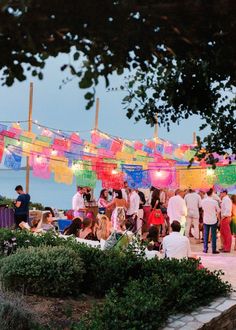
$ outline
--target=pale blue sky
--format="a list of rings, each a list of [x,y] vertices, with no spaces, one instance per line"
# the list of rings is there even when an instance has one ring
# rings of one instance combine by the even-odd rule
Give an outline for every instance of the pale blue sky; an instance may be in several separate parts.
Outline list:
[[[40,81],[36,79],[28,79],[26,82],[16,83],[11,87],[0,87],[0,120],[22,120],[27,119],[28,114],[29,82],[34,81],[33,120],[37,119],[41,123],[45,125],[55,127],[60,129],[80,131],[92,129],[94,125],[95,107],[87,112],[85,109],[85,102],[82,95],[87,91],[78,89],[78,80],[76,79],[59,89],[62,81],[66,74],[60,71],[60,66],[68,61],[68,56],[63,55],[55,59],[49,59],[44,72],[44,79]],[[129,120],[126,116],[121,103],[125,93],[120,91],[112,92],[106,92],[103,79],[97,88],[97,95],[100,99],[99,128],[104,131],[113,135],[131,139],[141,139],[153,137],[153,128],[146,125],[144,121],[135,124],[134,119]],[[183,121],[180,126],[172,124],[170,133],[165,128],[159,127],[159,137],[178,143],[192,143],[193,130],[198,133],[198,129],[200,122],[196,116],[190,119]],[[121,77],[113,76],[111,86],[120,86],[121,81]],[[83,138],[89,135],[82,134]]]

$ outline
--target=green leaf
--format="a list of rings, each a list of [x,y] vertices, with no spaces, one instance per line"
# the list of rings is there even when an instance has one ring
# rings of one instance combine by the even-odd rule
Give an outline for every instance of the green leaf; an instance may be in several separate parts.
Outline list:
[[[75,53],[74,53],[73,57],[76,62],[79,58],[80,56],[80,54],[81,53],[77,52]]]
[[[84,97],[86,100],[90,100],[90,99],[94,98],[94,94],[90,92],[87,92],[84,96]]]

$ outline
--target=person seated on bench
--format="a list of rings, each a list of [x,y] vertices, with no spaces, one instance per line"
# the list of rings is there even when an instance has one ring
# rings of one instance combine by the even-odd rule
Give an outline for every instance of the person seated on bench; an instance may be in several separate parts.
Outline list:
[[[180,233],[181,227],[181,225],[179,221],[174,220],[171,224],[171,233],[163,238],[163,252],[165,257],[168,258],[172,259],[173,258],[178,259],[187,258],[191,257],[191,251],[189,239],[185,236],[184,236]]]
[[[64,229],[63,234],[66,235],[73,235],[77,237],[79,237],[80,232],[82,228],[82,219],[78,217],[76,218],[74,218],[72,222],[69,226]]]
[[[38,224],[36,229],[35,232],[40,232],[55,231],[55,228],[53,224],[52,225],[53,220],[52,213],[49,211],[45,211],[42,213],[42,217]]]
[[[79,234],[79,238],[83,239],[92,240],[97,240],[97,238],[93,231],[94,227],[93,220],[90,218],[84,218],[82,225],[82,229]]]

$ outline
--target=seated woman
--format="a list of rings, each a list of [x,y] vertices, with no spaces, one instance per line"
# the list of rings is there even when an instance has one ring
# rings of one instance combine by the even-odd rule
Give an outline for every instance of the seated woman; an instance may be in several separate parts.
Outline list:
[[[125,226],[126,221],[125,217],[122,211],[123,210],[118,209],[117,213],[117,217],[116,222],[117,220],[116,228],[108,238],[105,242],[103,249],[106,250],[106,249],[115,248],[119,250],[124,250],[128,246],[132,239],[133,235],[133,233],[126,230],[126,224]]]
[[[50,231],[50,230],[55,231],[55,228],[52,223],[53,222],[52,213],[48,211],[44,211],[42,214],[42,217],[38,224],[36,229],[35,232],[41,232],[41,231],[45,232]]]
[[[82,219],[77,217],[78,218],[74,218],[72,223],[67,227],[64,229],[63,234],[66,235],[76,235],[74,236],[79,237],[80,231],[82,227]]]
[[[53,219],[55,216],[55,214],[52,208],[47,206],[47,207],[44,208],[45,211],[47,211],[51,212]]]
[[[79,234],[79,238],[83,239],[92,240],[97,240],[97,238],[93,231],[93,220],[89,218],[84,218],[82,225],[82,229]]]
[[[108,217],[104,215],[103,215],[99,217],[98,226],[96,231],[96,235],[99,241],[104,240],[108,240],[106,239],[110,236],[111,230],[111,223]]]
[[[161,247],[161,243],[159,241],[159,232],[158,228],[154,225],[150,227],[149,230],[147,237],[148,246],[148,250],[151,250],[160,251]]]

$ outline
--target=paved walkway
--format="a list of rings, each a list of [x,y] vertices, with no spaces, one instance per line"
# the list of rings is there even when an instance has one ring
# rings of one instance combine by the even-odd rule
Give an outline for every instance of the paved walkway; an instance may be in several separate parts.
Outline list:
[[[229,281],[236,290],[236,251],[233,250],[234,246],[234,238],[233,240],[231,253],[224,253],[216,254],[216,255],[211,253],[211,246],[209,243],[209,249],[207,254],[203,253],[203,244],[197,244],[191,243],[191,247],[193,254],[201,258],[203,266],[204,266],[211,270],[223,270],[225,274],[221,277],[225,280]],[[218,238],[217,246],[220,247],[219,240]]]

